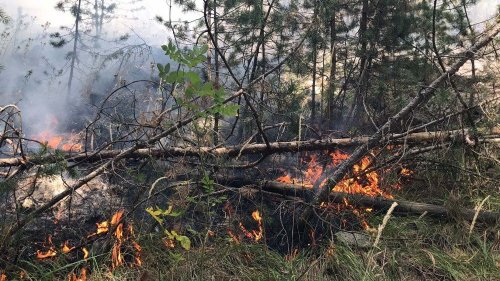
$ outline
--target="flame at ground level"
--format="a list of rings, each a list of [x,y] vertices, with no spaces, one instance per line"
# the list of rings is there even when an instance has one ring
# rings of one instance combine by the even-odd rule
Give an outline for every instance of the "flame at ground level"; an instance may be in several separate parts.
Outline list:
[[[256,230],[249,230],[244,226],[242,222],[239,222],[238,227],[239,225],[240,233],[243,235],[239,237],[230,229],[228,227],[227,232],[229,236],[230,236],[232,240],[238,244],[240,243],[243,237],[245,237],[256,242],[260,241],[263,237],[264,231],[263,224],[263,220],[259,210],[255,210],[251,215],[254,221],[256,221],[258,225]]]
[[[345,177],[342,181],[332,188],[332,191],[340,192],[344,192],[352,194],[361,194],[371,196],[381,196],[390,199],[394,197],[389,193],[380,188],[381,176],[375,171],[365,172],[371,164],[371,160],[367,155],[361,159],[361,161],[353,166],[352,170],[353,174],[352,178]],[[310,156],[310,160],[307,164],[307,168],[303,175],[302,180],[293,177],[289,174],[279,177],[275,180],[285,183],[289,183],[302,182],[305,187],[312,187],[315,182],[320,178],[324,170],[324,166],[328,169],[332,169],[343,161],[349,158],[349,155],[337,150],[329,154],[330,162],[326,166],[319,163],[317,154]],[[324,188],[324,182],[320,185]]]
[[[87,279],[87,270],[84,266],[80,271],[80,275],[78,277],[74,272],[69,274],[68,276],[68,280],[71,281],[86,281]]]
[[[55,134],[49,130],[45,130],[38,134],[33,137],[33,139],[38,141],[42,143],[51,149],[57,149],[70,152],[70,151],[75,152],[79,152],[83,151],[83,146],[80,142],[78,135],[73,133],[67,134]]]
[[[45,251],[38,250],[36,251],[36,255],[37,259],[45,259],[56,256],[57,255],[57,251],[55,246],[52,241],[52,235],[49,235],[47,239],[47,242],[43,243],[45,247],[49,248]]]
[[[332,191],[364,195],[374,197],[382,197],[392,199],[393,195],[389,192],[381,188],[380,184],[382,178],[377,171],[367,169],[372,165],[372,161],[369,156],[365,156],[356,164],[352,168],[351,177],[346,177],[333,187],[330,187]],[[319,155],[312,155],[307,163],[307,169],[303,172],[302,179],[293,177],[289,174],[284,175],[276,179],[277,181],[290,184],[297,183],[301,183],[308,188],[312,188],[315,182],[320,178],[323,173],[324,169],[333,169],[343,161],[349,158],[350,155],[337,150],[328,154],[329,158],[325,166],[318,161]],[[355,208],[346,198],[342,204],[336,204],[323,202],[320,207],[332,209],[337,211],[346,210],[350,210],[355,216],[359,218],[361,224],[364,229],[371,229],[365,218],[366,213],[373,211],[369,208]],[[399,174],[404,177],[412,174],[412,171],[404,167]],[[400,189],[399,183],[395,183],[390,189]],[[326,179],[319,186],[325,188]]]

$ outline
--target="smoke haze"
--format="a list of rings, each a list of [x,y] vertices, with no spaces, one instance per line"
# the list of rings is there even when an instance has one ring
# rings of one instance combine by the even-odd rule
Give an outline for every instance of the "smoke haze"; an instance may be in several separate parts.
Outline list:
[[[152,0],[139,1],[135,4],[120,6],[127,1],[115,1],[119,6],[116,11],[117,18],[104,25],[103,39],[96,44],[95,49],[79,50],[72,87],[71,96],[67,94],[70,65],[69,54],[72,49],[72,41],[60,48],[55,48],[49,44],[51,39],[50,34],[57,32],[65,33],[61,26],[73,27],[74,19],[69,12],[62,12],[55,9],[57,0],[44,1],[34,0],[1,0],[0,5],[13,20],[7,25],[0,25],[1,36],[0,49],[0,63],[4,68],[0,73],[0,105],[17,104],[23,112],[23,127],[27,136],[35,135],[45,130],[58,131],[76,127],[74,124],[84,125],[86,116],[90,116],[89,110],[93,101],[92,97],[107,94],[123,81],[131,81],[135,79],[151,79],[156,62],[165,62],[166,58],[158,47],[165,43],[171,35],[167,29],[156,21],[155,16],[169,17],[168,1]],[[472,23],[480,22],[493,15],[500,0],[482,0],[469,12]],[[174,7],[171,14],[176,16],[172,19],[193,20],[196,14],[183,14],[179,8]],[[116,40],[127,34],[126,40]]]

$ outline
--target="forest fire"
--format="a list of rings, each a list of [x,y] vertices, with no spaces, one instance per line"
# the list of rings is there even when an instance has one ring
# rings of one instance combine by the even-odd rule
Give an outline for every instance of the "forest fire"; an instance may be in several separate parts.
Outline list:
[[[57,251],[52,241],[52,235],[49,235],[45,244],[44,242],[44,246],[48,248],[46,251],[43,251],[37,250],[36,255],[37,259],[45,259],[53,257],[57,255]]]
[[[237,235],[230,229],[227,230],[228,234],[232,239],[235,243],[240,243],[242,238],[245,237],[251,240],[256,242],[260,241],[263,237],[263,220],[259,210],[255,210],[251,215],[254,221],[257,222],[258,226],[257,225],[257,230],[249,230],[244,226],[242,222],[239,222],[238,226],[241,231],[241,238]]]
[[[68,280],[71,281],[86,281],[87,279],[87,270],[84,266],[80,271],[80,275],[78,277],[74,272],[68,275]]]
[[[104,222],[96,223],[97,230],[95,231],[97,232],[92,233],[87,236],[87,238],[101,234],[106,233],[109,231],[109,225],[108,221],[102,221]]]
[[[132,224],[121,221],[123,220],[124,210],[120,210],[113,214],[111,220],[96,223],[96,231],[86,236],[84,240],[100,235],[108,233],[113,230],[112,236],[114,241],[111,253],[111,269],[113,270],[122,265],[138,266],[142,265],[141,253],[142,251],[141,247],[134,239],[134,232]],[[49,235],[46,242],[42,244],[47,250],[43,251],[37,250],[36,255],[37,259],[47,259],[57,256],[58,252],[52,240],[52,235]],[[80,248],[83,254],[83,260],[87,260],[89,256],[89,251],[84,247],[78,246],[80,247],[71,246],[69,241],[65,241],[61,247],[60,252],[64,254],[68,254],[79,248]],[[70,273],[67,277],[69,281],[83,281],[87,280],[88,269],[84,266],[78,275],[74,272]]]
[[[352,167],[353,177],[350,178],[346,177],[333,188],[332,191],[349,193],[350,194],[361,194],[371,196],[381,196],[390,199],[394,197],[391,194],[381,189],[379,185],[381,177],[376,171],[371,171],[365,172],[371,164],[371,160],[367,155],[359,162]],[[323,172],[324,168],[322,164],[318,162],[318,155],[312,155],[309,162],[307,164],[307,169],[303,174],[303,179],[294,178],[289,174],[276,178],[277,181],[285,183],[301,183],[306,187],[312,188],[313,184],[319,179]],[[329,154],[331,162],[326,165],[326,169],[332,169],[343,161],[349,158],[349,155],[337,150]],[[405,172],[409,173],[410,169],[406,169]],[[324,187],[324,181],[320,186]]]
[[[67,242],[66,240],[62,248],[62,252],[65,254],[66,254],[74,250],[76,248],[74,247],[69,246],[68,240]]]
[[[369,156],[365,156],[360,162],[354,165],[352,169],[352,173],[351,177],[346,177],[332,188],[332,191],[353,194],[358,194],[373,197],[381,197],[389,199],[393,199],[393,195],[380,187],[381,177],[375,170],[368,170],[372,162]],[[302,183],[307,188],[312,188],[313,184],[319,179],[323,172],[324,168],[329,169],[333,169],[343,161],[349,158],[349,155],[337,150],[329,154],[330,162],[326,165],[322,166],[318,161],[318,155],[312,155],[307,165],[307,169],[303,174],[303,180],[293,178],[291,175],[287,174],[276,179],[277,181],[285,183]],[[372,208],[356,208],[345,198],[342,204],[338,204],[323,202],[320,207],[333,209],[337,211],[348,210],[358,218],[361,225],[364,229],[369,229],[370,227],[365,218],[366,214],[371,212]],[[411,169],[403,168],[400,173],[401,176],[407,176],[412,173]],[[399,182],[390,187],[396,189],[400,188]],[[324,188],[326,180],[321,183],[320,187]],[[347,223],[345,220],[343,224]]]
[[[83,145],[80,143],[78,135],[73,133],[67,134],[62,134],[58,135],[54,133],[49,130],[45,130],[38,134],[33,137],[36,140],[42,143],[51,149],[56,149],[68,152],[79,152],[83,150]]]
[[[89,256],[89,251],[84,247],[83,246],[82,251],[84,255],[83,258],[84,260],[88,258]]]

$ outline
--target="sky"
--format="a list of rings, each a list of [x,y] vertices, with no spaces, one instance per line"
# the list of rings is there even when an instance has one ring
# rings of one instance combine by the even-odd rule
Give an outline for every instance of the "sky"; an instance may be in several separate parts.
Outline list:
[[[143,0],[138,4],[145,8],[133,15],[141,20],[134,21],[123,21],[115,24],[115,28],[122,32],[128,32],[140,34],[143,39],[146,39],[150,45],[159,45],[167,41],[169,33],[155,21],[155,16],[159,15],[168,18],[168,4],[172,0]],[[50,21],[52,27],[57,27],[63,25],[69,25],[74,20],[67,13],[63,13],[54,9],[55,4],[60,0],[0,0],[0,6],[4,8],[8,14],[15,18],[17,14],[18,7],[22,7],[23,13],[36,17],[36,22],[40,25]],[[475,7],[470,10],[470,16],[473,23],[482,21],[492,16],[497,10],[497,6],[500,5],[500,0],[479,0]],[[188,15],[182,13],[181,9],[174,6],[172,10],[172,20],[190,20],[196,17],[192,14]]]
[[[166,19],[169,15],[168,11],[169,7],[167,4],[171,0],[143,0],[136,5],[145,7],[132,15],[140,20],[126,20],[114,22],[114,28],[118,29],[120,32],[137,33],[151,45],[160,45],[166,42],[169,34],[164,27],[157,23],[155,17],[159,15]],[[71,25],[74,20],[69,14],[59,11],[54,8],[56,4],[59,0],[0,0],[0,5],[13,19],[17,16],[19,6],[24,14],[36,17],[35,21],[40,25],[50,22],[52,28],[56,28],[62,25]],[[189,15],[183,14],[179,7],[172,7],[172,20],[190,20],[194,18],[193,14]],[[117,0],[114,2],[128,2],[130,1]]]

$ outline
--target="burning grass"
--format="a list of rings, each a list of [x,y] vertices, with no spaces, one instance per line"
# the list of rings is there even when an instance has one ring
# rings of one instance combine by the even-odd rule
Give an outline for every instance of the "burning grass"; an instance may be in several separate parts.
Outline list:
[[[360,226],[360,221],[374,227],[381,223],[384,213],[359,209],[347,203],[340,210],[328,207],[317,209],[325,212],[323,225],[307,233],[294,227],[294,218],[298,218],[296,209],[300,215],[300,205],[295,202],[284,202],[258,192],[248,193],[231,189],[225,189],[211,181],[166,188],[161,199],[136,207],[135,216],[125,217],[122,211],[109,214],[91,224],[91,229],[75,231],[74,236],[84,240],[83,244],[76,239],[69,240],[60,232],[52,236],[39,237],[38,248],[31,248],[29,256],[24,255],[16,267],[5,272],[7,280],[19,277],[22,271],[26,280],[219,280],[496,280],[500,273],[500,240],[497,229],[477,225],[469,236],[469,226],[464,220],[448,221],[436,220],[424,215],[420,217],[392,217],[385,228],[377,247],[372,247],[376,234],[373,227]],[[381,185],[383,175],[366,173],[369,163],[362,161],[354,172],[353,181],[344,181],[344,185],[349,184],[367,186],[368,193]],[[367,245],[340,240],[335,232],[361,233]],[[142,215],[148,215],[145,209],[152,206],[168,236],[150,216],[148,221]],[[307,236],[309,245],[300,244],[295,239],[300,236]],[[401,170],[401,175],[418,178],[418,173]],[[412,194],[405,188],[392,190],[391,197],[401,192]],[[187,238],[192,246],[184,248],[179,245]],[[489,202],[497,202],[498,196],[493,196]],[[374,196],[384,197],[383,193],[375,192]]]
[[[38,280],[67,280],[67,276],[81,278],[85,273],[88,280],[315,280],[484,280],[496,280],[500,273],[500,252],[498,240],[484,240],[484,235],[494,235],[495,229],[484,229],[477,231],[469,238],[466,230],[456,223],[438,223],[434,220],[426,218],[407,218],[393,217],[387,226],[378,249],[360,248],[337,241],[333,237],[311,249],[293,250],[287,256],[271,250],[263,243],[237,243],[222,237],[211,240],[189,251],[178,250],[168,250],[159,243],[160,235],[154,234],[141,236],[137,241],[143,249],[144,257],[142,267],[120,267],[112,271],[107,265],[110,254],[99,255],[90,257],[91,270],[82,266],[82,261],[67,265],[60,256],[42,265],[35,263],[23,263],[23,272],[27,272],[27,278]],[[383,216],[376,216],[369,222],[376,224],[381,222]]]

